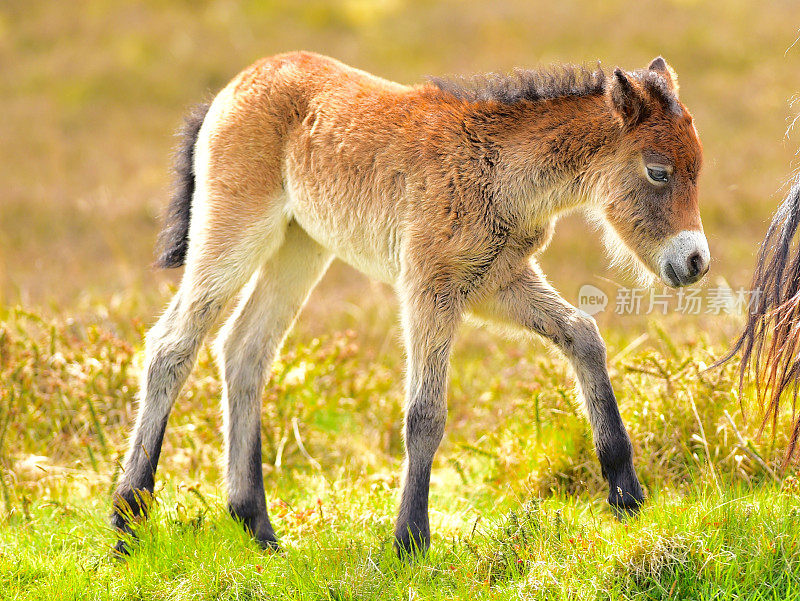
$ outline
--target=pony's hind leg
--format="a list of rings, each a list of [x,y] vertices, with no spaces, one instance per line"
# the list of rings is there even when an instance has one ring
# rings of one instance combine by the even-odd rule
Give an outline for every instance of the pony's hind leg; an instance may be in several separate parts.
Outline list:
[[[277,546],[276,538],[268,517],[262,472],[260,408],[265,376],[284,337],[312,289],[331,261],[331,254],[315,242],[295,223],[290,223],[282,246],[254,275],[245,290],[238,306],[220,333],[217,348],[219,363],[224,382],[223,403],[226,456],[226,473],[229,512],[243,524],[263,547]]]
[[[280,246],[286,225],[274,219],[248,225],[208,212],[208,195],[200,195],[204,202],[194,204],[190,240],[185,272],[179,289],[167,310],[147,335],[145,360],[140,387],[140,404],[122,476],[113,495],[112,525],[121,532],[130,533],[130,520],[146,514],[148,498],[152,495],[155,474],[167,421],[175,400],[195,362],[199,347],[229,301],[240,290],[260,264]],[[119,552],[126,552],[125,542],[121,540],[116,547]],[[229,202],[228,212],[234,212]],[[217,201],[216,206],[226,206]]]
[[[146,513],[154,485],[154,478],[168,418],[176,398],[194,364],[198,350],[206,334],[213,325],[230,296],[217,289],[212,295],[208,290],[189,284],[186,279],[172,300],[167,310],[148,334],[146,340],[146,357],[141,379],[139,409],[122,475],[113,496],[114,511],[111,524],[120,531],[130,533],[130,521]],[[126,551],[125,543],[121,539],[116,547],[119,552]],[[232,293],[232,285],[228,290]]]

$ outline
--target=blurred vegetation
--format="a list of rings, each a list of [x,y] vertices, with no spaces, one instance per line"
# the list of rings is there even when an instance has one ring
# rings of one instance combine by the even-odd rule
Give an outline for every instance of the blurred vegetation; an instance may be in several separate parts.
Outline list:
[[[738,399],[732,367],[705,372],[740,325],[735,316],[617,316],[609,309],[598,318],[608,342],[611,374],[634,445],[637,468],[652,500],[641,521],[630,526],[613,523],[603,501],[606,491],[565,361],[536,343],[509,341],[466,325],[454,354],[448,432],[433,474],[434,555],[417,573],[386,559],[402,457],[403,359],[393,293],[337,262],[318,287],[275,367],[264,394],[264,460],[268,500],[288,556],[262,556],[225,516],[220,475],[219,384],[210,351],[205,349],[169,423],[159,479],[155,520],[142,529],[142,553],[121,569],[97,560],[113,536],[102,525],[133,417],[144,333],[169,298],[181,273],[151,270],[158,218],[168,195],[173,134],[187,106],[210,97],[240,70],[261,56],[294,49],[314,50],[403,83],[421,82],[428,75],[497,71],[561,61],[638,68],[660,53],[674,66],[706,148],[700,203],[714,262],[705,285],[747,285],[756,249],[794,163],[797,135],[787,128],[797,112],[798,14],[796,1],[711,3],[691,0],[580,2],[363,0],[281,2],[87,0],[79,3],[4,0],[0,10],[0,385],[0,590],[48,599],[70,596],[134,598],[211,598],[271,594],[315,598],[379,598],[389,589],[401,597],[463,595],[479,598],[594,598],[602,589],[615,598],[720,598],[772,578],[776,598],[789,598],[799,590],[796,481],[783,470],[780,451],[790,415],[783,415],[776,440],[759,435],[751,395]],[[542,262],[555,285],[574,303],[580,284],[626,280],[609,267],[597,235],[587,235],[580,217],[564,218]]]
[[[141,352],[103,326],[71,320],[58,321],[20,310],[0,312],[0,375],[5,387],[0,418],[0,466],[7,508],[44,496],[60,500],[101,494],[119,467],[129,429],[134,420]],[[450,390],[448,433],[437,461],[434,488],[453,487],[485,496],[590,494],[601,500],[607,493],[582,409],[574,395],[566,363],[542,353],[540,345],[522,351],[490,345],[466,346],[454,357]],[[679,348],[656,323],[647,334],[651,344],[611,349],[609,367],[623,417],[634,444],[637,470],[647,490],[688,493],[698,479],[720,484],[758,485],[782,475],[782,452],[789,423],[779,423],[776,440],[758,435],[758,423],[749,424],[742,412],[753,413],[749,395],[739,404],[733,368],[705,371],[718,351],[705,337]],[[398,487],[402,454],[402,365],[391,356],[380,357],[374,344],[362,344],[351,331],[302,342],[293,339],[274,368],[263,399],[263,461],[269,486],[288,494],[294,475],[316,470],[331,480],[361,478]],[[161,474],[187,481],[220,484],[219,383],[210,350],[204,352],[175,408],[165,440]]]
[[[126,436],[135,417],[137,380],[142,353],[104,327],[72,320],[58,321],[20,310],[0,312],[0,376],[5,386],[0,424],[0,466],[7,508],[43,496],[55,501],[101,495],[122,459]],[[582,410],[574,395],[566,364],[541,353],[489,347],[466,347],[454,358],[450,391],[448,435],[439,454],[434,486],[477,492],[482,496],[591,494],[599,500],[607,494]],[[715,483],[756,485],[778,478],[788,423],[780,423],[776,441],[758,435],[757,423],[749,425],[741,412],[754,409],[736,396],[734,367],[705,371],[717,351],[705,338],[679,349],[656,323],[649,332],[651,345],[611,351],[609,368],[625,422],[633,440],[637,469],[646,489],[689,493],[697,479]],[[397,488],[400,474],[403,386],[400,365],[390,357],[378,358],[373,344],[362,345],[352,331],[303,342],[292,340],[272,371],[263,406],[264,467],[270,487],[289,493],[294,475],[316,470],[331,480],[363,478]],[[165,442],[160,474],[194,482],[220,483],[219,384],[211,353],[205,350],[172,415]]]

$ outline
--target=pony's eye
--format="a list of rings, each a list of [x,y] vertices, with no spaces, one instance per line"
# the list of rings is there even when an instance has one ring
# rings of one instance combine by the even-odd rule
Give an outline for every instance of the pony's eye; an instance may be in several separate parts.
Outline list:
[[[650,181],[654,183],[661,184],[666,183],[669,179],[669,172],[667,168],[663,166],[659,165],[648,165],[646,168],[647,172],[647,176]]]

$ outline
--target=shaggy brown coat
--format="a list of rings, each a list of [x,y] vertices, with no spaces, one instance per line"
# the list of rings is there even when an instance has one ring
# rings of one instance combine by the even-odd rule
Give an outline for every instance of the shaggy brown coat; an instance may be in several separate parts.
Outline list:
[[[453,337],[466,312],[501,326],[547,337],[571,359],[584,397],[601,465],[610,486],[609,502],[620,511],[634,511],[644,498],[633,467],[631,447],[606,370],[604,345],[593,320],[567,303],[547,283],[534,259],[551,239],[558,216],[583,209],[604,225],[615,251],[622,251],[644,272],[655,272],[671,285],[691,284],[706,272],[709,258],[699,215],[696,190],[702,152],[690,114],[678,99],[676,78],[661,57],[634,73],[562,68],[459,82],[439,80],[413,87],[393,83],[322,56],[303,52],[265,58],[241,73],[187,124],[185,143],[178,166],[179,183],[163,238],[163,266],[187,265],[179,292],[148,337],[139,413],[124,474],[115,495],[115,527],[129,532],[129,520],[147,506],[140,500],[150,492],[168,414],[196,356],[199,345],[230,300],[239,293],[239,304],[220,334],[218,349],[223,378],[229,506],[263,545],[277,544],[267,513],[261,472],[260,403],[265,373],[300,308],[334,256],[397,288],[401,303],[408,360],[406,425],[406,473],[396,530],[398,550],[409,552],[429,546],[428,491],[432,461],[445,427],[447,369]]]

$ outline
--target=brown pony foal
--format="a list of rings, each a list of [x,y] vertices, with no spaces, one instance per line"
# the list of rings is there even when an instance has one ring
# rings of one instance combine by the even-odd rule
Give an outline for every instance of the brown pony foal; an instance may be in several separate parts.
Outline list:
[[[162,237],[161,267],[186,266],[179,291],[147,337],[139,412],[123,474],[115,493],[113,525],[130,533],[130,520],[146,511],[168,416],[206,335],[236,294],[239,302],[220,334],[218,348],[222,376],[229,509],[264,547],[278,545],[267,512],[262,474],[260,406],[265,376],[288,329],[333,257],[339,257],[370,276],[395,286],[401,303],[408,366],[405,435],[407,459],[395,539],[400,554],[429,548],[428,494],[432,462],[445,428],[448,361],[454,336],[464,315],[549,338],[572,362],[585,402],[602,471],[610,486],[609,502],[617,511],[634,513],[644,498],[632,462],[632,450],[607,373],[605,347],[593,319],[570,305],[547,283],[534,258],[549,242],[559,215],[583,209],[603,224],[613,249],[675,288],[698,281],[708,270],[709,254],[698,210],[697,183],[702,151],[691,115],[679,100],[675,75],[660,56],[645,69],[611,74],[568,67],[407,87],[377,77],[322,56],[301,52],[263,59],[239,74],[211,103],[188,119],[178,166],[179,183]]]

